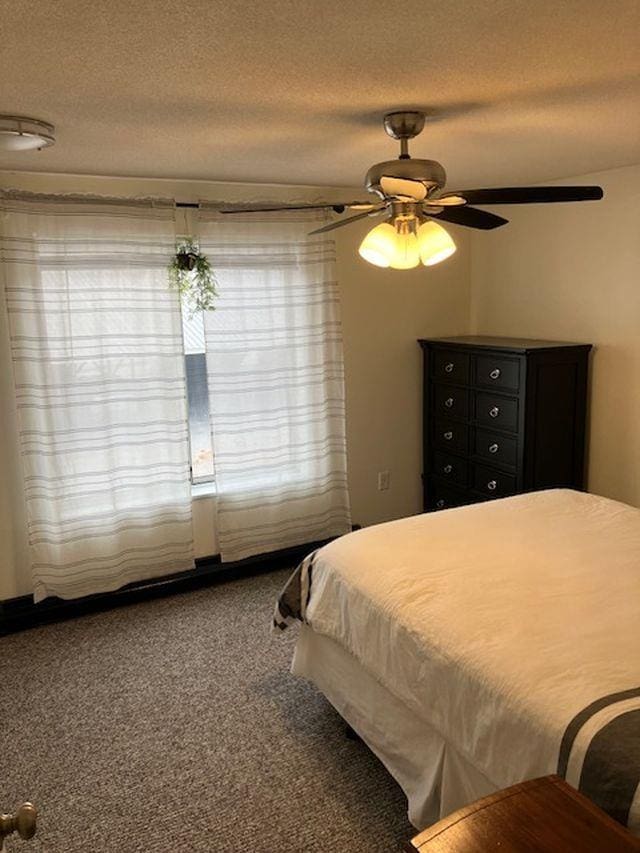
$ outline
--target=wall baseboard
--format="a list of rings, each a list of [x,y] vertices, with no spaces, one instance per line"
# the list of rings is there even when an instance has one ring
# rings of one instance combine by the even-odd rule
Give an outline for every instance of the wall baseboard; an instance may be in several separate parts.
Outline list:
[[[0,601],[0,636],[6,635],[42,625],[74,618],[118,607],[197,589],[207,586],[287,567],[293,567],[309,553],[332,540],[324,540],[260,555],[234,562],[222,563],[219,555],[196,559],[196,565],[194,569],[147,581],[130,584],[114,592],[96,594],[73,600],[67,600],[51,597],[35,605],[31,594]],[[353,529],[359,529],[359,525],[354,525]]]

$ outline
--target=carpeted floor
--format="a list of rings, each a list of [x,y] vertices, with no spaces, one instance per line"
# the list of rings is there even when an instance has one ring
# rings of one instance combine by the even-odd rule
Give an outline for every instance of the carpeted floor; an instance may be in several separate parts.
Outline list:
[[[0,811],[11,809],[26,798],[40,806],[39,833],[32,842],[7,841],[7,851],[30,853],[240,853],[394,853],[413,832],[407,821],[405,797],[377,760],[362,743],[346,739],[341,718],[313,687],[288,673],[294,633],[271,637],[268,627],[274,600],[288,573],[280,571],[12,635],[1,640],[0,717]]]

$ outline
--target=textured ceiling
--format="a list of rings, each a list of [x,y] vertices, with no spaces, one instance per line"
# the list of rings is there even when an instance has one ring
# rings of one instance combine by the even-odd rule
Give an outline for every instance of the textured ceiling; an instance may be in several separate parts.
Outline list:
[[[0,0],[0,112],[34,115],[57,125],[58,144],[49,150],[19,154],[0,152],[1,169],[299,184],[358,186],[371,163],[397,156],[397,145],[382,131],[381,116],[388,109],[422,106],[433,118],[411,148],[413,155],[438,159],[449,172],[449,188],[533,182],[596,171],[640,162],[640,0],[407,0],[402,4],[379,0],[275,0],[238,3],[234,0],[194,0],[181,4],[159,0],[110,0],[102,3],[65,0]]]

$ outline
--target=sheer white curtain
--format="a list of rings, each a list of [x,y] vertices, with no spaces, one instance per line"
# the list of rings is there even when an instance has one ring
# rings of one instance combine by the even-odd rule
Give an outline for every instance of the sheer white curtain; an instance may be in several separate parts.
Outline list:
[[[220,286],[216,310],[205,314],[207,365],[217,499],[217,532],[223,561],[228,561],[343,534],[351,529],[347,486],[343,365],[338,292],[334,268],[334,242],[327,235],[307,236],[322,220],[314,213],[239,214],[226,217],[202,207],[199,213],[199,242],[216,272]]]
[[[186,401],[180,310],[176,294],[168,289],[166,266],[176,244],[172,203],[33,196],[0,193],[3,271],[9,319],[22,453],[35,600],[51,595],[69,598],[115,589],[129,583],[193,567],[193,558]]]

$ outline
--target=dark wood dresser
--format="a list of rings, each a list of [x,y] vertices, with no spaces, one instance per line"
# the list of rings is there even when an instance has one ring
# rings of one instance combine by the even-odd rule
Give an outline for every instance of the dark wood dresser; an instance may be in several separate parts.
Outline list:
[[[436,510],[533,490],[556,487],[583,488],[588,362],[591,345],[519,339],[466,336],[420,340],[424,357],[424,462],[423,485],[425,510]]]

